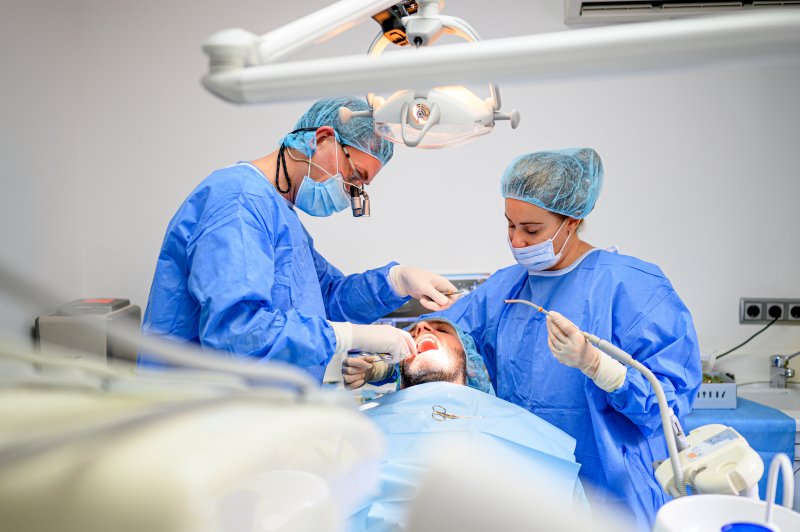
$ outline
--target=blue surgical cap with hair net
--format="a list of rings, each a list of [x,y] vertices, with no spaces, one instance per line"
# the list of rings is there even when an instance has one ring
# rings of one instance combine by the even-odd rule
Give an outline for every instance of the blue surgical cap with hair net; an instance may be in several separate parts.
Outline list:
[[[376,158],[383,166],[391,159],[393,152],[393,146],[391,142],[377,135],[374,131],[374,120],[369,117],[353,117],[344,125],[340,120],[338,115],[340,107],[346,107],[354,111],[360,111],[369,110],[369,106],[364,100],[350,97],[338,97],[340,98],[323,99],[316,102],[303,114],[296,124],[294,129],[309,128],[318,128],[324,126],[331,126],[336,133],[336,137],[339,142],[357,149]],[[298,150],[310,158],[316,149],[316,136],[314,131],[301,131],[287,134],[282,141],[286,146]]]
[[[582,219],[592,211],[602,188],[603,180],[603,166],[599,155],[591,148],[572,148],[530,153],[516,157],[507,167],[501,179],[501,189],[503,197],[524,201],[541,207],[547,210],[573,218]]]
[[[412,330],[415,325],[420,321],[435,322],[442,322],[452,326],[459,338],[464,349],[466,362],[466,385],[492,395],[496,395],[483,359],[472,337],[458,325],[444,318],[434,316],[423,318],[406,328],[406,330]]]

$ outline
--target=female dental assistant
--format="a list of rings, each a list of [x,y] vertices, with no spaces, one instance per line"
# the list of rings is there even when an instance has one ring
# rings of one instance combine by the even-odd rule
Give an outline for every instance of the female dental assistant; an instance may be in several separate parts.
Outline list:
[[[603,166],[597,153],[591,149],[567,149],[522,155],[511,162],[501,180],[510,247],[517,264],[500,270],[447,311],[437,314],[454,322],[472,335],[484,359],[497,396],[526,408],[576,438],[576,459],[581,465],[580,476],[594,505],[618,504],[629,509],[638,529],[650,530],[657,510],[665,501],[665,495],[655,479],[652,464],[667,457],[657,402],[650,384],[636,370],[628,369],[587,343],[577,327],[616,344],[654,372],[662,385],[669,404],[681,421],[689,411],[701,379],[700,356],[691,315],[660,268],[633,257],[598,249],[580,239],[578,228],[594,206],[603,184]],[[525,299],[552,311],[549,318],[524,305],[505,305],[504,299]],[[377,371],[369,367],[360,378],[368,381]],[[355,373],[351,363],[342,372]]]
[[[668,402],[680,419],[688,413],[701,380],[699,348],[691,315],[662,271],[656,266],[635,258],[599,249],[582,240],[577,232],[584,218],[591,212],[602,187],[603,167],[599,155],[593,149],[570,149],[525,154],[511,161],[501,180],[510,249],[518,264],[496,272],[473,293],[442,314],[470,332],[485,360],[498,396],[530,410],[577,439],[576,458],[581,465],[581,479],[596,489],[592,503],[620,502],[634,513],[637,528],[650,530],[657,509],[665,502],[665,495],[655,479],[652,464],[667,457],[656,399],[651,386],[638,371],[624,366],[592,346],[577,329],[585,330],[616,344],[654,372],[664,388]],[[526,299],[553,311],[548,318],[526,306],[504,304],[504,299]]]
[[[457,291],[445,278],[419,269],[392,263],[377,269],[346,276],[319,255],[295,211],[295,206],[313,216],[329,216],[350,206],[351,196],[362,192],[392,155],[392,144],[374,134],[372,118],[356,117],[343,124],[337,116],[341,106],[357,111],[369,109],[365,101],[348,98],[319,100],[302,116],[291,133],[285,136],[279,149],[256,161],[239,163],[212,173],[189,195],[170,222],[158,260],[143,325],[143,333],[198,343],[202,346],[264,360],[280,360],[300,366],[321,380],[331,356],[354,349],[403,357],[417,352],[410,334],[385,325],[358,325],[372,322],[402,305],[411,296],[419,299],[430,310],[446,309],[453,302],[446,294]],[[143,353],[139,363],[153,366],[159,363]]]

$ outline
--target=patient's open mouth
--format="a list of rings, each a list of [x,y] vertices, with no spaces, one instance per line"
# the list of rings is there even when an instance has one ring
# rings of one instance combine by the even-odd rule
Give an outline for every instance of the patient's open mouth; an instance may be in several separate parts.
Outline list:
[[[418,354],[431,350],[435,350],[439,349],[439,344],[435,337],[429,335],[425,335],[418,341],[417,346],[417,350]]]

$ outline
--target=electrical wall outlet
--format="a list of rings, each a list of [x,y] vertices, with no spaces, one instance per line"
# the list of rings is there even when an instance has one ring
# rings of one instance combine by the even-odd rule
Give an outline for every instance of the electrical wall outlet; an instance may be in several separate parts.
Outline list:
[[[739,316],[739,320],[741,324],[765,324],[770,322],[777,318],[776,325],[781,324],[793,324],[800,325],[800,299],[760,298],[741,297],[740,301]]]

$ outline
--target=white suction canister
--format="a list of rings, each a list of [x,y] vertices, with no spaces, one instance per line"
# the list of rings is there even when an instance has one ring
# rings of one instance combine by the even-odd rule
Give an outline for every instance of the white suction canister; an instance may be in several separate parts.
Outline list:
[[[789,508],[793,495],[794,482],[789,458],[783,454],[778,454],[772,461],[769,472],[767,491],[767,501],[742,496],[713,494],[684,497],[673,500],[666,504],[658,511],[653,531],[658,532],[787,532],[800,530],[800,513],[794,511]],[[773,500],[776,492],[777,474],[780,469],[782,474],[784,494],[783,506],[774,505]]]

